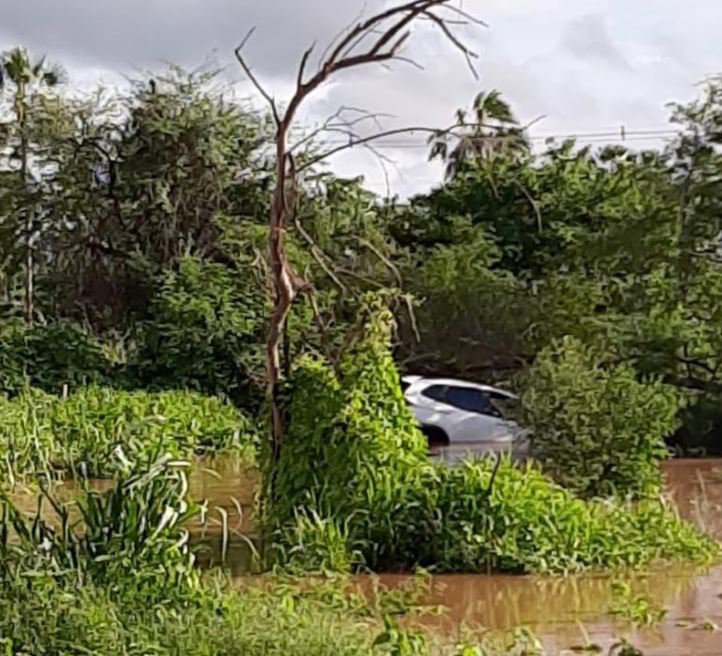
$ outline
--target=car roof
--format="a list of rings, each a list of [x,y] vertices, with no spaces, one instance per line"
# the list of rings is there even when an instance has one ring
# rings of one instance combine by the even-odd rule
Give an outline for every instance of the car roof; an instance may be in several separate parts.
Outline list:
[[[516,395],[506,390],[487,385],[450,378],[428,378],[420,376],[404,376],[403,381],[410,385],[412,385],[423,382],[425,386],[432,385],[463,387],[481,390],[481,391],[498,393],[512,399],[517,399]]]

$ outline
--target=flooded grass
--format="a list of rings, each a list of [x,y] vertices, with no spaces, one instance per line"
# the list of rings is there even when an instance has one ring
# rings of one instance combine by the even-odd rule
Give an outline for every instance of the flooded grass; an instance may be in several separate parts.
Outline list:
[[[722,566],[703,569],[682,565],[621,576],[590,574],[567,577],[548,577],[501,575],[461,575],[431,576],[421,602],[425,607],[445,609],[443,613],[425,613],[411,618],[412,625],[429,632],[427,637],[444,636],[444,648],[439,653],[451,653],[449,644],[462,645],[487,635],[490,631],[507,633],[521,626],[528,627],[540,640],[551,656],[573,647],[593,645],[607,653],[622,636],[641,647],[647,656],[685,656],[689,654],[719,654],[722,650],[722,599]],[[254,586],[258,579],[246,576],[253,551],[248,539],[254,535],[254,513],[259,474],[237,459],[196,460],[190,479],[190,497],[207,501],[207,522],[189,525],[193,542],[201,548],[197,558],[202,566],[225,565],[244,589]],[[722,460],[688,461],[682,460],[665,463],[667,490],[682,515],[718,537],[722,536],[722,522],[718,510],[722,502]],[[622,612],[613,617],[609,612],[615,608],[615,581],[622,581],[631,601],[643,598],[647,607],[665,615],[656,622],[646,622],[643,613],[635,621]],[[380,583],[395,591],[409,585],[409,576],[386,575],[379,578]],[[14,498],[27,513],[35,512],[34,495],[18,493]],[[56,485],[71,509],[75,486],[70,480]],[[362,576],[354,580],[362,591],[373,587],[374,580]],[[100,490],[109,486],[108,480],[95,483]],[[386,629],[381,625],[376,626],[379,635]]]

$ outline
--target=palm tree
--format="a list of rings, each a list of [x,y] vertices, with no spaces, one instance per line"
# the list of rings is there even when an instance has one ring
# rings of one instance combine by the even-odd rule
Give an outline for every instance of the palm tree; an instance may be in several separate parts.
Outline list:
[[[439,157],[447,163],[447,176],[452,177],[457,174],[465,162],[473,160],[488,160],[498,156],[506,156],[519,157],[529,151],[529,143],[523,129],[519,124],[508,103],[496,89],[476,95],[472,108],[472,117],[468,117],[467,110],[459,109],[456,115],[456,124],[448,130],[442,131],[431,137],[432,148],[430,154],[430,160]],[[451,136],[456,142],[452,149],[449,143]]]
[[[12,95],[12,106],[14,111],[19,141],[17,155],[20,161],[20,172],[22,183],[27,190],[31,185],[31,178],[29,168],[30,153],[29,120],[29,105],[28,100],[34,90],[40,87],[53,87],[61,82],[63,74],[60,68],[47,64],[45,57],[32,61],[26,49],[17,47],[0,55],[0,94],[8,90]],[[33,302],[34,284],[34,260],[32,235],[34,219],[34,212],[32,206],[25,209],[25,237],[26,259],[25,296],[25,314],[28,325],[32,325],[34,312]]]

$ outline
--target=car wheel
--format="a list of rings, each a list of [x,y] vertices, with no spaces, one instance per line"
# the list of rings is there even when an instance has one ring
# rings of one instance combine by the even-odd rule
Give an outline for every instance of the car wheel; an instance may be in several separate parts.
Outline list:
[[[428,442],[429,448],[448,446],[450,443],[448,436],[442,429],[432,426],[422,426],[421,430],[426,437]]]

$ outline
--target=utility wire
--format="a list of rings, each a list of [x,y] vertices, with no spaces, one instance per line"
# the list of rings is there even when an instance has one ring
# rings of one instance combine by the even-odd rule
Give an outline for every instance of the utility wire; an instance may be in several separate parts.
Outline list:
[[[528,141],[533,142],[562,141],[571,139],[591,143],[617,142],[656,141],[672,138],[678,135],[680,131],[669,129],[646,129],[628,130],[624,129],[614,131],[585,132],[561,134],[535,135],[527,137]],[[425,149],[430,147],[425,138],[423,143],[412,143],[413,132],[409,132],[409,140],[388,140],[380,139],[374,144],[374,148],[399,149]],[[324,144],[331,146],[348,144],[355,139],[351,138],[347,140],[338,139],[324,140]],[[506,137],[495,137],[491,135],[485,138],[492,140],[496,138],[501,139]]]

